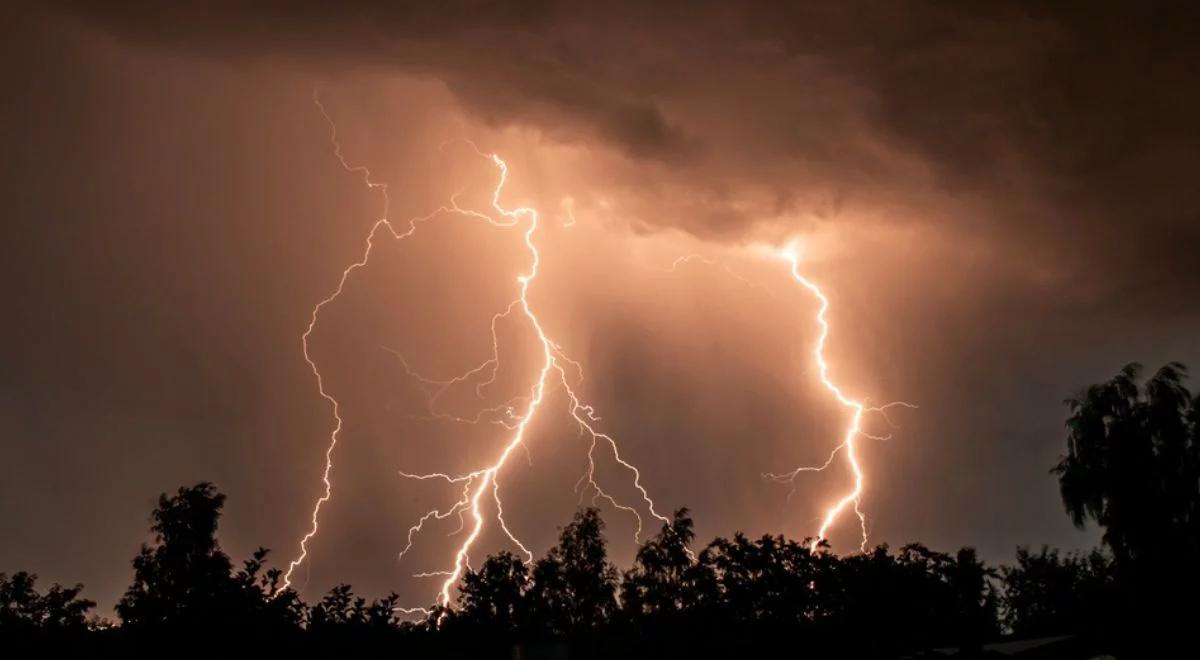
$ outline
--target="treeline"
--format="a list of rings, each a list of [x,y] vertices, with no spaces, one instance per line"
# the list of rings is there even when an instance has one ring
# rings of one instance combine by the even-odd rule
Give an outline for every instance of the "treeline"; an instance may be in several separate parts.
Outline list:
[[[280,584],[280,570],[266,568],[267,550],[260,549],[238,568],[222,550],[215,535],[225,497],[207,482],[161,497],[152,517],[153,540],[133,560],[134,580],[116,606],[119,625],[88,615],[95,603],[80,598],[81,587],[53,587],[39,594],[32,575],[0,576],[0,639],[31,651],[46,643],[112,656],[151,653],[170,640],[188,642],[183,651],[218,647],[231,640],[300,655],[407,651],[422,656],[458,657],[466,652],[506,655],[514,646],[531,651],[570,648],[574,657],[707,655],[719,648],[732,652],[787,643],[810,649],[835,649],[864,656],[889,657],[942,645],[976,651],[1005,632],[1026,635],[1097,632],[1096,613],[1111,593],[1111,561],[1103,554],[1064,557],[1053,551],[1019,552],[1015,566],[991,569],[969,547],[947,555],[914,543],[893,552],[885,545],[863,554],[836,556],[825,547],[775,536],[718,538],[695,552],[692,520],[685,509],[638,549],[633,565],[621,573],[608,559],[602,519],[595,508],[580,510],[545,556],[531,563],[504,551],[464,574],[455,608],[430,607],[430,613],[416,621],[402,612],[396,594],[369,601],[340,584],[311,606]]]
[[[718,649],[735,654],[751,649],[768,650],[782,643],[809,651],[822,650],[860,657],[892,657],[935,647],[955,647],[972,656],[1004,634],[1026,637],[1053,634],[1103,635],[1098,616],[1111,598],[1111,563],[1103,553],[1064,556],[1043,547],[1039,552],[1019,551],[1016,564],[996,569],[986,566],[969,547],[948,555],[913,543],[893,552],[885,544],[862,554],[837,556],[826,547],[777,536],[718,538],[693,554],[693,523],[686,510],[677,511],[671,523],[641,546],[631,567],[620,574],[605,558],[601,521],[595,509],[585,509],[563,530],[558,545],[530,566],[510,552],[492,556],[463,580],[456,609],[436,612],[442,630],[458,639],[494,639],[509,644],[551,639],[575,640],[590,649],[602,648],[634,656],[708,655]]]
[[[530,563],[508,552],[494,555],[463,576],[454,608],[432,607],[427,616],[410,621],[395,594],[369,601],[342,584],[311,605],[281,585],[281,571],[267,567],[264,548],[238,566],[220,549],[216,532],[225,497],[207,482],[161,497],[152,515],[152,539],[133,560],[134,580],[116,607],[116,624],[89,614],[95,604],[81,597],[82,586],[54,586],[42,593],[31,574],[0,575],[0,657],[63,654],[88,657],[192,656],[253,651],[275,656],[374,657],[714,657],[779,652],[840,657],[912,657],[934,647],[958,648],[960,657],[987,656],[983,645],[996,640],[1070,634],[1078,640],[1071,657],[1116,651],[1119,657],[1179,657],[1178,649],[1195,648],[1190,636],[1200,613],[1200,404],[1183,385],[1183,365],[1169,364],[1142,383],[1137,364],[1068,400],[1067,451],[1054,469],[1067,513],[1079,527],[1092,521],[1104,529],[1104,549],[1080,555],[1020,548],[1012,565],[990,568],[968,547],[948,555],[914,544],[837,557],[824,545],[776,536],[719,538],[697,549],[689,512],[682,510],[639,548],[632,566],[620,572],[609,560],[598,510],[580,510],[545,556]]]

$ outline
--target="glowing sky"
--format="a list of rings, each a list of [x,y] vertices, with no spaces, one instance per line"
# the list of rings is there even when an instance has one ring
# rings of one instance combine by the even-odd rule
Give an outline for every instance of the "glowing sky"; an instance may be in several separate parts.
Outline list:
[[[825,460],[847,417],[821,386],[811,356],[816,306],[780,263],[752,247],[799,238],[805,272],[831,297],[829,357],[836,379],[858,398],[914,401],[921,409],[897,412],[893,439],[859,444],[870,478],[863,502],[874,541],[969,545],[1000,561],[1018,544],[1090,545],[1096,538],[1071,530],[1048,472],[1062,447],[1060,400],[1132,360],[1200,364],[1198,234],[1197,47],[1185,30],[1196,22],[1158,14],[903,5],[903,9],[640,8],[605,2],[602,14],[538,2],[517,10],[456,4],[445,10],[308,3],[287,17],[234,9],[158,9],[133,3],[116,15],[66,5],[49,11],[17,4],[4,12],[4,223],[0,271],[8,313],[0,335],[0,571],[34,569],[47,580],[82,581],[105,607],[121,592],[158,492],[209,479],[230,495],[221,538],[235,557],[266,544],[279,562],[292,558],[316,496],[331,419],[299,350],[312,306],[329,293],[383,208],[380,196],[340,166],[311,93],[319,86],[348,158],[390,184],[392,219],[424,215],[460,192],[461,204],[487,205],[496,169],[454,140],[465,136],[509,163],[506,206],[531,205],[543,213],[541,275],[529,295],[550,333],[587,371],[581,387],[661,508],[692,507],[701,540],[731,532],[811,534],[846,470],[799,479],[793,494],[761,474]],[[342,403],[346,427],[333,472],[335,491],[298,582],[307,598],[343,580],[370,594],[397,589],[409,603],[428,603],[439,586],[410,573],[441,568],[457,521],[448,522],[398,564],[409,524],[458,495],[444,484],[404,481],[397,472],[459,471],[476,465],[504,440],[497,427],[466,428],[423,420],[425,398],[392,351],[425,375],[456,375],[490,355],[489,319],[512,300],[515,276],[529,267],[521,233],[444,217],[402,243],[384,242],[312,334],[312,354]],[[507,521],[536,552],[544,549],[573,510],[587,449],[556,392],[552,414],[537,419],[504,480]],[[498,389],[524,387],[539,362],[528,333],[500,327],[506,365]],[[631,557],[632,519],[605,509],[615,559]],[[858,547],[854,523],[833,529],[835,550]],[[755,287],[701,261],[671,265],[686,253],[722,261]],[[627,502],[637,496],[607,463],[600,472]],[[480,547],[507,547],[492,528]],[[468,410],[474,402],[449,396],[446,408]]]

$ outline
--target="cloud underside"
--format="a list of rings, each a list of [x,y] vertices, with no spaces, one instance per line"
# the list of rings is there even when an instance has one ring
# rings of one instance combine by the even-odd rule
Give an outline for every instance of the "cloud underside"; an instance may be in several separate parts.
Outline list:
[[[571,3],[289,3],[286,11],[238,3],[191,9],[176,3],[132,3],[118,7],[66,2],[64,9],[124,41],[212,58],[282,61],[326,76],[369,68],[441,79],[467,112],[489,125],[529,127],[562,141],[613,153],[633,175],[623,177],[637,221],[650,228],[677,227],[706,238],[738,241],[755,234],[787,234],[815,222],[870,221],[918,225],[946,241],[984,242],[1003,257],[1027,260],[1056,283],[1077,284],[1098,295],[1149,287],[1158,292],[1141,301],[1158,306],[1196,285],[1200,190],[1192,181],[1200,161],[1195,117],[1200,115],[1195,14],[1127,7],[1119,11],[1079,6],[1010,5],[988,8],[976,3],[842,4],[835,7],[614,3],[588,8]]]

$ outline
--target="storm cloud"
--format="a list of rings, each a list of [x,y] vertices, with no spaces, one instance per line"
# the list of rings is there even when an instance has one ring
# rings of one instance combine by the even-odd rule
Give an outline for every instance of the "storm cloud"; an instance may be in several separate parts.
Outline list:
[[[543,270],[531,295],[548,328],[588,373],[581,388],[663,509],[690,506],[702,540],[740,530],[805,536],[846,477],[844,469],[781,487],[761,473],[824,460],[846,420],[813,376],[814,303],[760,247],[799,240],[806,272],[831,295],[833,373],[855,396],[920,404],[897,414],[892,440],[862,445],[870,480],[864,501],[874,541],[976,546],[989,561],[1008,559],[1017,543],[1087,547],[1097,537],[1075,531],[1062,513],[1050,469],[1062,449],[1062,398],[1134,361],[1200,363],[1200,192],[1194,182],[1200,161],[1197,10],[1180,5],[1072,3],[418,3],[54,3],[5,6],[2,188],[6,237],[0,244],[0,278],[10,316],[0,330],[0,470],[0,570],[35,569],[48,581],[83,582],[104,606],[120,595],[156,493],[211,479],[230,495],[221,538],[235,556],[267,544],[277,563],[293,557],[316,496],[332,421],[300,351],[300,336],[383,210],[380,194],[339,164],[313,90],[336,123],[343,156],[388,184],[393,219],[422,216],[457,193],[464,204],[484,204],[497,172],[458,139],[501,153],[511,166],[504,202],[539,207]],[[435,484],[403,482],[396,471],[467,469],[495,447],[497,428],[446,428],[421,419],[423,396],[391,350],[430,375],[454,374],[488,357],[488,320],[508,303],[527,256],[517,234],[441,219],[401,242],[384,241],[318,323],[311,346],[348,422],[335,458],[334,493],[299,583],[307,599],[344,580],[366,594],[398,590],[409,604],[426,602],[434,587],[411,573],[442,568],[450,522],[401,564],[395,557],[414,518],[454,494]],[[513,528],[535,549],[545,548],[580,500],[573,490],[585,452],[557,394],[503,482]],[[502,389],[525,387],[529,328],[504,326]],[[632,556],[632,522],[618,511],[605,510],[616,560]],[[857,547],[854,525],[834,530],[835,549]],[[602,474],[622,497],[633,497],[619,470]],[[720,263],[672,263],[693,252]]]
[[[122,39],[218,58],[283,61],[331,75],[362,68],[398,71],[440,79],[471,114],[491,124],[528,126],[562,141],[600,145],[629,157],[628,217],[648,227],[679,226],[703,236],[737,240],[755,233],[787,233],[797,225],[859,210],[887,214],[886,223],[931,223],[941,232],[990,242],[1095,296],[1140,286],[1158,292],[1140,303],[1160,306],[1196,279],[1197,191],[1190,176],[1200,164],[1197,12],[1155,3],[1099,7],[1092,3],[840,3],[835,7],[803,3],[456,3],[351,3],[228,4],[190,8],[181,3],[128,3],[117,9],[86,3],[66,7]],[[1115,265],[1101,274],[1091,267],[1098,262]]]

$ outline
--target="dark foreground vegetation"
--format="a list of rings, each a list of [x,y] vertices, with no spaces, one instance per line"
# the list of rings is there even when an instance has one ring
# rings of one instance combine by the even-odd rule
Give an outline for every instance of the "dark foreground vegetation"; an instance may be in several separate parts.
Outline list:
[[[95,604],[80,597],[82,587],[38,589],[35,576],[26,573],[0,574],[0,657],[181,657],[255,653],[276,657],[732,657],[779,653],[788,657],[939,657],[934,648],[959,657],[993,657],[986,645],[999,640],[1071,635],[1051,650],[1021,657],[1090,657],[1102,652],[1130,658],[1191,656],[1200,582],[1200,403],[1182,386],[1183,367],[1172,363],[1141,384],[1136,364],[1069,401],[1067,452],[1055,469],[1067,512],[1078,526],[1092,521],[1104,528],[1104,548],[1082,555],[1019,548],[1013,565],[990,568],[969,547],[947,554],[915,544],[838,557],[825,548],[776,536],[720,538],[695,548],[691,519],[684,509],[639,549],[633,565],[622,573],[607,560],[603,523],[595,509],[580,510],[545,556],[530,564],[507,552],[492,556],[463,578],[457,606],[406,622],[395,595],[369,602],[342,584],[311,605],[280,585],[280,570],[266,568],[267,550],[260,550],[236,568],[215,537],[224,497],[206,482],[161,497],[152,517],[153,540],[133,560],[134,580],[116,607],[117,623],[88,615]]]

